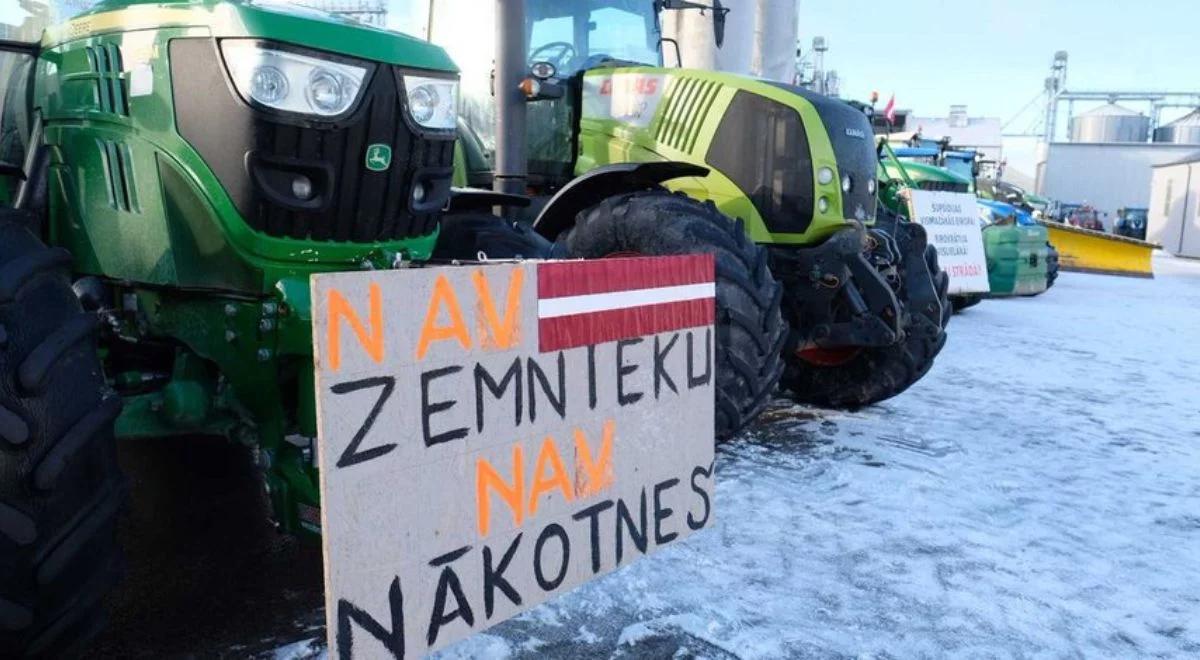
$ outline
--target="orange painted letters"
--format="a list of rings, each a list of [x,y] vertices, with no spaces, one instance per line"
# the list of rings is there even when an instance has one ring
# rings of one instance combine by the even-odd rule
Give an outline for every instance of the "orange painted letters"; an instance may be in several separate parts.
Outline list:
[[[487,460],[482,458],[477,459],[477,476],[476,483],[477,505],[477,523],[480,536],[487,536],[490,525],[490,491],[495,490],[512,512],[514,525],[520,526],[524,517],[524,500],[523,453],[520,443],[514,445],[512,458],[513,470],[513,478],[511,484],[505,482],[503,478]]]
[[[364,326],[354,309],[341,292],[335,289],[329,289],[326,304],[328,316],[327,329],[327,344],[330,368],[335,371],[341,367],[341,323],[343,319],[349,324],[359,343],[375,363],[381,363],[384,358],[384,328],[380,287],[372,282],[369,286],[369,317],[370,332]]]
[[[461,308],[453,288],[445,275],[439,275],[436,279],[420,335],[416,351],[417,360],[423,359],[432,342],[456,339],[464,350],[471,350],[471,340],[467,326],[463,319]],[[439,310],[444,307],[449,317],[449,325],[438,325]]]
[[[520,342],[520,304],[524,273],[523,267],[515,267],[510,270],[510,277],[506,296],[504,316],[502,320],[498,316],[487,276],[482,268],[471,273],[478,301],[478,334],[481,347],[494,350],[504,350],[512,348]],[[498,272],[499,268],[491,271]]]

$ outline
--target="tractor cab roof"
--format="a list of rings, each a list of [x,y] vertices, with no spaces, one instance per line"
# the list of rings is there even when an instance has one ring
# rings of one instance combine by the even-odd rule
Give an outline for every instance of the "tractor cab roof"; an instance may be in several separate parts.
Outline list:
[[[560,0],[527,0],[527,14],[530,19],[535,20],[564,17],[573,17],[580,13],[579,2],[564,2]],[[587,0],[586,7],[589,12],[607,8],[619,9],[633,13],[643,13],[653,6],[651,0]]]
[[[939,154],[939,150],[935,148],[925,147],[900,147],[893,149],[896,156],[900,158],[922,158],[937,157]]]
[[[1037,226],[1039,223],[1025,210],[1011,204],[994,200],[982,198],[978,198],[977,202],[981,208],[986,209],[993,215],[993,221],[1003,218],[1012,217],[1016,225],[1023,226]]]

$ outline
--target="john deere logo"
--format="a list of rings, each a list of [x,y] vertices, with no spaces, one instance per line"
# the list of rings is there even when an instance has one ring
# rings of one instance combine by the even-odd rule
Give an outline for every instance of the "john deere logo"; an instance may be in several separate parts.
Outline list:
[[[376,143],[369,146],[366,154],[365,165],[370,171],[381,172],[386,171],[390,166],[392,159],[392,150],[390,146],[383,144]]]

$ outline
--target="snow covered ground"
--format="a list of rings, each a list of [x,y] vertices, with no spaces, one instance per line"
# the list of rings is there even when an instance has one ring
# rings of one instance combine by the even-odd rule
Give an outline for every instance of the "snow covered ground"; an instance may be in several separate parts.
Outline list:
[[[901,398],[852,414],[792,406],[782,401],[746,436],[719,449],[715,527],[441,653],[442,658],[738,657],[743,658],[993,656],[1200,656],[1200,263],[1159,258],[1156,281],[1064,274],[1050,293],[1034,299],[988,301],[953,319],[949,343],[931,374]],[[323,656],[323,630],[307,630],[273,654],[281,659]]]

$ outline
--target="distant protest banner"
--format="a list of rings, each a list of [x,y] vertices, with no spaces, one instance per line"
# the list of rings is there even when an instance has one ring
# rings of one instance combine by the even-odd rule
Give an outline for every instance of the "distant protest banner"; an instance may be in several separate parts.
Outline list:
[[[713,521],[714,353],[715,283],[712,255],[589,261],[507,263],[317,275],[312,290],[328,640],[332,658],[418,657],[478,632],[709,525]]]
[[[926,228],[930,244],[937,250],[940,267],[949,275],[949,294],[990,292],[986,256],[978,214],[976,196],[972,194],[935,191],[911,190],[909,199],[910,217]]]

